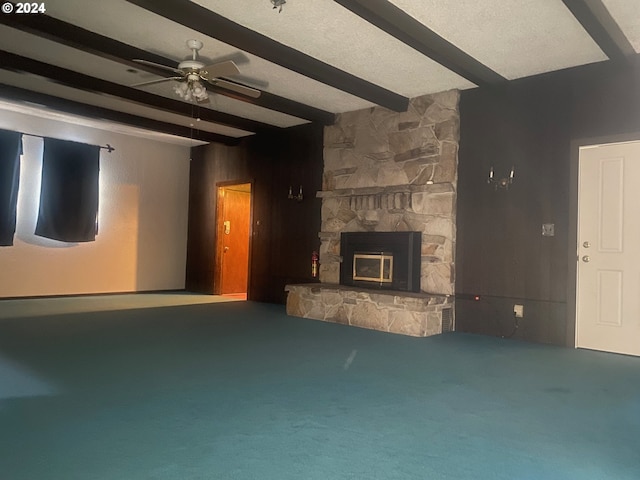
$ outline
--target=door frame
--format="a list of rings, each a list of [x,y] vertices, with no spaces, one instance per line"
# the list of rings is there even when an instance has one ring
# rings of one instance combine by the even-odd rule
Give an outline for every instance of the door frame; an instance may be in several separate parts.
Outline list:
[[[577,322],[577,272],[579,256],[578,251],[578,217],[579,199],[578,195],[579,185],[579,153],[580,147],[615,143],[632,142],[640,141],[640,132],[594,137],[589,137],[572,140],[570,144],[569,189],[569,208],[568,253],[567,299],[566,308],[566,347],[577,348],[576,342]]]
[[[231,180],[216,182],[214,191],[215,205],[215,224],[214,247],[215,252],[214,259],[214,267],[213,290],[214,295],[220,295],[222,269],[221,268],[221,262],[223,253],[220,248],[222,244],[219,240],[219,234],[222,229],[223,221],[219,197],[220,189],[237,185],[250,184],[250,196],[249,231],[247,286],[247,300],[251,300],[252,280],[252,263],[253,241],[254,231],[253,227],[254,209],[254,179]]]

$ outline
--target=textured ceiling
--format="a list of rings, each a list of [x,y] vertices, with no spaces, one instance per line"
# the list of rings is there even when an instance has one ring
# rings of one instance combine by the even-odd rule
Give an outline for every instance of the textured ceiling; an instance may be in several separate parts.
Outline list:
[[[632,0],[603,0],[604,4],[612,16],[632,45],[637,53],[640,53],[640,2]]]
[[[561,1],[547,0],[419,0],[392,0],[393,3],[455,45],[495,71],[509,79],[513,79],[574,66],[605,60],[606,57]]]
[[[147,3],[142,0],[51,0],[46,3],[47,12],[36,23],[9,15],[0,15],[0,49],[13,55],[0,64],[0,90],[10,97],[14,87],[187,128],[202,114],[196,129],[232,140],[258,132],[286,128],[314,121],[329,123],[333,114],[371,107],[377,104],[402,111],[409,98],[451,89],[483,88],[527,76],[605,60],[611,55],[593,32],[592,26],[613,24],[613,39],[619,27],[628,46],[615,46],[627,59],[630,51],[640,52],[640,8],[635,0],[288,0],[279,13],[268,0],[165,0]],[[205,44],[200,53],[205,63],[234,58],[242,75],[228,78],[262,90],[263,94],[257,101],[212,93],[208,103],[177,108],[171,82],[120,91],[103,84],[93,89],[76,83],[75,72],[126,87],[138,82],[160,78],[159,73],[131,63],[137,52],[159,55],[163,63],[173,66],[190,55],[185,41],[196,38]],[[109,55],[112,46],[98,36],[108,37],[124,44],[116,59]],[[74,43],[73,35],[65,31],[74,27],[85,29],[90,37]],[[595,12],[595,18],[586,22],[574,8]],[[28,64],[23,58],[36,60],[52,66]],[[219,26],[232,25],[231,31]]]
[[[196,124],[192,118],[166,112],[162,112],[143,106],[105,95],[87,92],[78,91],[70,87],[50,82],[36,76],[11,72],[0,71],[0,81],[5,84],[21,87],[67,99],[106,108],[115,108],[119,111],[150,118],[187,127],[195,126],[199,129],[232,137],[240,137],[252,134],[249,132],[232,128],[222,125],[209,122],[196,120]],[[196,118],[198,110],[194,111]]]
[[[39,106],[30,105],[19,102],[11,102],[0,99],[0,111],[13,112],[34,117],[52,120],[71,125],[80,125],[87,127],[158,141],[189,147],[202,145],[208,143],[187,138],[151,131],[145,129],[128,126],[118,123],[88,118],[81,116],[65,114]],[[32,122],[32,129],[29,133],[36,135],[46,135],[49,129],[45,127],[39,128],[40,122]],[[70,128],[66,133],[65,140],[80,141],[84,141],[81,137],[77,138],[73,136],[74,129]],[[15,128],[14,125],[4,121],[0,115],[0,128],[10,129]]]
[[[187,28],[121,0],[65,0],[50,7],[50,15],[55,17],[148,51],[162,54],[173,59],[177,62],[190,57],[191,53],[185,42],[190,39],[200,40],[204,45],[200,53],[204,58],[214,61],[218,58],[239,53],[238,49],[191,29]],[[248,61],[239,65],[242,74],[268,83],[267,91],[279,95],[284,95],[297,101],[335,112],[350,111],[368,107],[371,103],[307,78],[242,51]],[[247,12],[252,10],[246,2],[237,2]],[[272,12],[267,3],[266,13],[273,19]],[[273,124],[281,125],[286,123],[281,121]]]
[[[287,2],[281,13],[264,11],[258,2],[246,2],[230,0],[197,0],[194,2],[213,10],[238,23],[345,71],[403,95],[410,97],[456,88],[471,88],[473,84],[441,66],[372,25],[331,0],[318,0]],[[248,3],[252,4],[254,8],[248,8]]]

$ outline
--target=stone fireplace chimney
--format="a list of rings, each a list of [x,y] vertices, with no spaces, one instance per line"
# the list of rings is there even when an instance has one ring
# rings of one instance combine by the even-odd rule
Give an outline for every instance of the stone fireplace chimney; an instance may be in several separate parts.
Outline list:
[[[323,190],[316,195],[322,199],[320,265],[320,284],[288,285],[287,312],[292,315],[417,336],[432,335],[453,329],[454,260],[455,244],[455,215],[459,129],[459,91],[453,90],[411,99],[407,112],[397,113],[380,107],[340,114],[335,124],[325,128]],[[396,292],[339,285],[342,255],[340,235],[345,232],[419,232],[419,291]]]
[[[458,91],[448,91],[412,99],[407,112],[395,113],[381,107],[341,114],[334,126],[325,127],[323,191],[318,194],[322,199],[322,221],[320,261],[320,280],[324,283],[339,283],[340,257],[340,232],[377,232],[422,231],[421,260],[421,292],[452,295],[454,282],[455,200],[457,176],[457,157],[459,133]]]

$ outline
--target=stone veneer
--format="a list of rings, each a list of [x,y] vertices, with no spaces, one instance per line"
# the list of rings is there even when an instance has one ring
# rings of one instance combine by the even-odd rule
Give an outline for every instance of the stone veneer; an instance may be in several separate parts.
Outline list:
[[[421,292],[452,295],[454,289],[455,211],[459,130],[458,90],[411,99],[407,112],[397,113],[381,107],[341,114],[335,125],[325,127],[323,191],[317,193],[322,199],[322,215],[320,259],[320,282],[325,283],[339,283],[340,233],[358,231],[422,231],[421,266]]]
[[[363,110],[339,114],[335,125],[325,127],[323,190],[316,195],[322,199],[320,246],[320,285],[288,286],[287,307],[289,314],[421,336],[441,332],[443,306],[451,306],[454,290],[455,216],[459,130],[459,91],[454,90],[412,99],[406,112],[397,113],[378,106]],[[363,231],[422,231],[420,294],[398,293],[388,294],[376,289],[368,293],[360,289],[339,287],[340,253],[340,233]]]
[[[421,337],[438,334],[452,329],[453,312],[451,301],[452,297],[441,295],[428,295],[404,292],[377,291],[353,288],[340,285],[320,284],[304,284],[302,285],[288,285],[287,311],[289,315],[338,323],[388,332]]]

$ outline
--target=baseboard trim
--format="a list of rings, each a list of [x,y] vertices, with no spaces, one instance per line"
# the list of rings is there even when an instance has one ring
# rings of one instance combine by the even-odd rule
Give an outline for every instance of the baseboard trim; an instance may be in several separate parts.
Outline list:
[[[107,296],[138,294],[158,294],[181,293],[187,292],[187,289],[169,289],[167,290],[153,290],[131,291],[109,292],[84,293],[49,295],[21,296],[7,297],[0,297],[0,301],[7,300],[21,300],[44,299],[64,298],[73,297]]]

